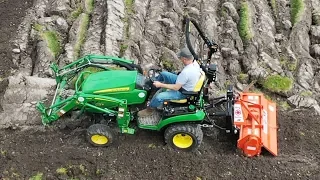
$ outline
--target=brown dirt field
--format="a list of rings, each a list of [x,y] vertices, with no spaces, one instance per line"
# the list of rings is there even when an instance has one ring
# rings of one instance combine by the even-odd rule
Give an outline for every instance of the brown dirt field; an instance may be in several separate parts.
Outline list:
[[[96,148],[89,145],[84,136],[85,129],[63,130],[52,127],[37,127],[24,130],[20,129],[14,130],[10,129],[0,130],[0,179],[27,179],[42,174],[43,179],[146,179],[192,179],[196,180],[205,179],[299,179],[320,179],[320,117],[309,111],[302,111],[282,112],[278,111],[279,133],[279,157],[274,157],[266,153],[256,158],[247,158],[242,155],[231,142],[221,142],[211,136],[205,136],[204,141],[198,152],[192,153],[176,152],[164,144],[162,134],[148,131],[139,131],[134,135],[120,135],[119,141],[116,145],[106,148]],[[22,2],[19,0],[0,0],[0,68],[1,76],[5,75],[12,66],[9,44],[9,40],[13,35],[26,9],[31,6],[32,0]]]
[[[273,157],[268,152],[258,157],[250,158],[244,157],[231,142],[219,142],[215,137],[205,136],[204,141],[198,152],[190,153],[184,153],[175,151],[163,143],[162,134],[148,131],[140,131],[134,135],[120,135],[118,143],[108,148],[100,148],[92,147],[85,139],[85,129],[65,130],[60,130],[56,128],[35,128],[27,130],[5,130],[0,132],[0,144],[1,150],[0,163],[0,170],[2,178],[17,179],[27,179],[41,172],[46,179],[68,179],[72,178],[85,179],[229,179],[233,178],[250,179],[320,179],[320,173],[319,164],[320,160],[320,129],[320,118],[308,111],[298,111],[289,113],[279,113],[279,156]],[[56,172],[60,169],[67,170],[66,174]],[[303,117],[308,114],[308,118]]]
[[[32,4],[33,0],[0,0],[0,77],[2,77],[7,76],[10,71],[11,68],[13,68],[13,64],[11,60],[11,55],[10,38],[14,36],[16,30],[21,22],[23,17],[24,17],[26,9],[27,9],[32,6]]]

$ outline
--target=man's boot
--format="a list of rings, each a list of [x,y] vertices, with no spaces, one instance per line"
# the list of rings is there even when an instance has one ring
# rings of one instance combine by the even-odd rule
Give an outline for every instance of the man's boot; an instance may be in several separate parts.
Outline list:
[[[145,109],[138,112],[138,116],[140,117],[144,117],[151,116],[154,112],[155,110],[152,108],[149,107]]]

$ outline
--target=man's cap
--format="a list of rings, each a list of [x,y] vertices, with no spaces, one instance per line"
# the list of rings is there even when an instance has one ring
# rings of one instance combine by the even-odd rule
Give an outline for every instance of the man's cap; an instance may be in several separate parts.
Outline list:
[[[179,53],[177,53],[178,58],[183,57],[190,59],[193,59],[193,55],[192,54],[187,47],[183,48],[182,48]]]

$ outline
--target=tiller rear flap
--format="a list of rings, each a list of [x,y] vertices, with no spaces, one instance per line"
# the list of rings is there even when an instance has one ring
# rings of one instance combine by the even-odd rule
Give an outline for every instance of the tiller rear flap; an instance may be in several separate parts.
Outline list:
[[[240,131],[237,147],[241,149],[246,156],[251,157],[260,155],[262,147],[263,147],[276,157],[278,153],[277,140],[277,131],[276,104],[273,102],[266,99],[263,94],[257,93],[252,93],[244,92],[239,94],[239,98],[235,101],[234,108],[234,124]]]

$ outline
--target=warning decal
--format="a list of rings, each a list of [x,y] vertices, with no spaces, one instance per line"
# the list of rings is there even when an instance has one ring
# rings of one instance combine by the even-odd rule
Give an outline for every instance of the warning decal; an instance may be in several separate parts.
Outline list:
[[[266,110],[263,110],[263,119],[262,117],[263,121],[263,132],[266,134],[268,134],[268,115]]]
[[[243,115],[242,111],[241,106],[240,104],[234,104],[234,122],[244,122]]]

